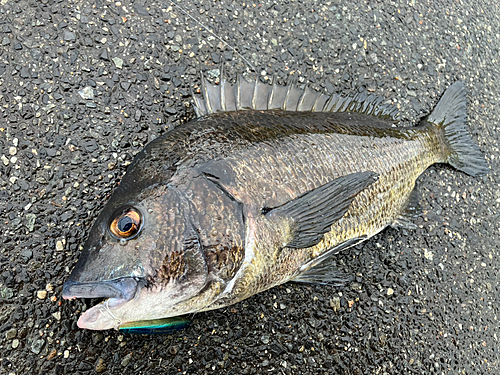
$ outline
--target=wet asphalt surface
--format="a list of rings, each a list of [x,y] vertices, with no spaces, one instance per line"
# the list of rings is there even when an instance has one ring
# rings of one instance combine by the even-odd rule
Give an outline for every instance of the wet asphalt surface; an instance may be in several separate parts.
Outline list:
[[[0,0],[0,218],[0,374],[92,374],[96,372],[151,374],[322,374],[494,374],[500,371],[499,287],[500,247],[499,108],[500,6],[479,1],[404,1],[350,2],[295,1],[251,3],[184,1],[182,7],[238,50],[252,64],[262,80],[309,82],[311,86],[329,93],[353,93],[366,91],[384,96],[401,106],[403,124],[411,124],[429,113],[446,87],[460,79],[468,86],[470,128],[491,166],[490,175],[474,179],[446,166],[433,166],[420,177],[417,187],[424,212],[416,230],[387,229],[369,241],[338,256],[337,266],[353,279],[343,287],[286,284],[225,309],[195,315],[191,327],[168,336],[135,336],[113,331],[93,332],[80,330],[76,325],[77,317],[96,300],[63,301],[61,297],[62,286],[74,264],[94,218],[136,154],[151,140],[194,115],[189,94],[200,85],[200,70],[217,81],[221,62],[229,77],[251,70],[241,57],[169,3],[41,0],[37,1]]]

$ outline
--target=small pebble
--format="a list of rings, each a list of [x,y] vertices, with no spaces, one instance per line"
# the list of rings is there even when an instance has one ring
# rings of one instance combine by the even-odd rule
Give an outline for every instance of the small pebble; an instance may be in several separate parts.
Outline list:
[[[434,255],[432,251],[425,249],[424,250],[424,257],[429,260],[432,261]]]
[[[43,339],[35,339],[31,344],[31,348],[30,348],[32,352],[38,355],[41,351],[43,347],[45,344],[45,340]]]
[[[6,339],[9,340],[15,338],[17,334],[17,329],[15,328],[13,328],[9,330],[4,334],[6,335]]]
[[[56,320],[60,321],[61,319],[61,312],[58,311],[52,314],[52,315]]]
[[[99,358],[95,368],[96,372],[99,373],[104,372],[106,369],[106,365],[103,359],[101,358]]]
[[[89,100],[94,99],[94,93],[93,89],[89,86],[88,86],[78,91],[79,95],[84,99]]]
[[[13,146],[9,148],[9,154],[12,156],[17,154],[17,148]]]
[[[127,354],[124,358],[121,363],[122,366],[125,367],[129,364],[132,358],[132,354],[130,353],[128,354]]]
[[[112,60],[115,65],[118,69],[122,69],[123,65],[123,61],[122,59],[118,57],[114,57],[113,59],[112,57]]]
[[[207,72],[207,74],[210,78],[214,79],[220,76],[220,70],[218,69],[212,69]]]
[[[11,299],[14,295],[12,288],[5,287],[1,287],[0,290],[0,298]]]
[[[109,54],[107,50],[108,49],[104,49],[102,53],[100,54],[100,58],[106,61],[109,61]]]
[[[62,251],[64,248],[64,246],[62,242],[61,241],[57,241],[56,244],[56,250],[58,251]]]
[[[36,219],[36,215],[30,213],[26,215],[26,221],[27,221],[26,225],[29,231],[30,232],[32,232],[34,230],[34,226]]]
[[[37,292],[37,297],[42,300],[46,298],[47,294],[47,291],[43,290]]]
[[[339,297],[335,297],[330,300],[330,306],[336,313],[340,308],[340,299]]]
[[[57,351],[54,349],[52,349],[52,350],[47,357],[47,360],[51,360],[52,359],[57,355]]]
[[[177,347],[174,345],[173,345],[168,348],[168,352],[172,355],[175,355],[178,351]]]
[[[354,290],[361,290],[362,287],[361,286],[359,283],[353,282],[351,285],[351,289]]]
[[[63,37],[65,41],[73,42],[76,41],[76,36],[73,32],[69,31],[65,31]]]
[[[18,339],[14,339],[12,342],[12,348],[14,349],[18,348],[20,343]]]

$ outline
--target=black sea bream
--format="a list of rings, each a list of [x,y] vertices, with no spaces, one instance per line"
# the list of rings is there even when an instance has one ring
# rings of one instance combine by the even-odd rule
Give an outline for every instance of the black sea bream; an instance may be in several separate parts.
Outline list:
[[[239,80],[233,85],[223,79],[219,87],[203,82],[203,97],[195,99],[198,118],[172,130],[148,144],[134,161],[95,222],[78,263],[64,286],[63,298],[108,298],[103,302],[87,310],[78,321],[79,327],[99,330],[119,327],[124,324],[171,317],[228,306],[274,286],[293,280],[327,282],[329,276],[322,263],[331,256],[376,234],[388,226],[408,223],[413,211],[412,194],[417,177],[433,163],[449,163],[457,169],[474,176],[487,173],[488,167],[480,150],[473,142],[466,126],[466,92],[462,83],[454,83],[444,94],[432,113],[416,127],[394,127],[394,110],[376,97],[359,95],[355,97],[328,96],[306,89]]]

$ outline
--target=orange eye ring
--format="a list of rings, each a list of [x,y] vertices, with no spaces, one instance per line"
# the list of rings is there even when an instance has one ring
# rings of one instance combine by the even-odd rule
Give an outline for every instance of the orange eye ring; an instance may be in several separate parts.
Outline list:
[[[139,232],[142,226],[142,214],[136,209],[132,207],[127,208],[119,211],[114,217],[109,226],[109,230],[114,237],[118,239],[131,239],[136,236]]]

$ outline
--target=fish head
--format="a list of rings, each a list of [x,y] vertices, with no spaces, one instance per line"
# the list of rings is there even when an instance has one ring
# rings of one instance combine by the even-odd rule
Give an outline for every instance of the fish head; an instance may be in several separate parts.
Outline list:
[[[120,185],[111,197],[94,223],[77,264],[63,287],[63,299],[82,298],[105,298],[105,301],[87,310],[78,321],[78,327],[99,330],[113,328],[125,323],[173,316],[189,312],[190,305],[181,303],[197,295],[207,282],[208,272],[207,264],[196,233],[191,224],[190,206],[175,187],[160,183],[150,185],[138,192],[125,183]]]

